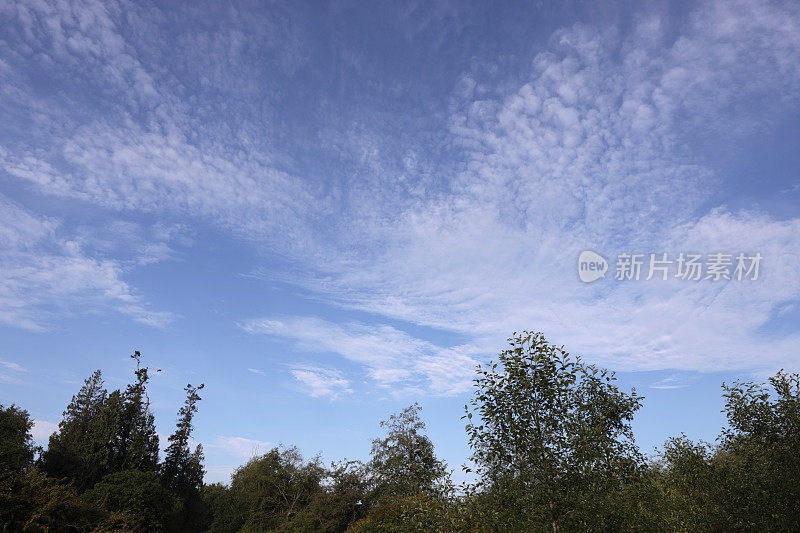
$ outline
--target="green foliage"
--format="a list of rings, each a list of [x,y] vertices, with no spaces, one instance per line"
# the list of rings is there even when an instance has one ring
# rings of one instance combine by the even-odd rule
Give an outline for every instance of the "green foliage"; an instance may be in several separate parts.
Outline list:
[[[106,391],[99,369],[87,379],[78,394],[73,397],[55,434],[51,436],[48,448],[41,456],[41,466],[49,476],[67,481],[80,496],[82,504],[90,506],[98,512],[101,519],[96,526],[104,530],[199,530],[206,515],[200,494],[203,476],[203,454],[200,445],[192,452],[188,445],[192,429],[192,419],[200,399],[197,393],[202,387],[187,387],[187,403],[179,412],[178,428],[171,437],[164,464],[159,463],[159,441],[147,391],[151,369],[141,364],[141,354],[137,351],[131,357],[135,362],[134,381],[123,390]]]
[[[175,431],[168,439],[169,443],[162,469],[162,479],[165,485],[174,493],[184,496],[198,491],[202,485],[202,446],[198,444],[193,453],[190,449],[189,442],[193,428],[192,421],[197,409],[197,404],[201,399],[198,393],[205,385],[194,387],[189,383],[185,389],[187,396],[185,404],[179,411],[179,416]]]
[[[59,430],[51,436],[48,450],[43,454],[42,465],[45,471],[53,477],[73,480],[77,488],[82,491],[91,487],[103,477],[111,473],[126,470],[156,471],[158,467],[159,442],[155,427],[154,417],[149,407],[146,390],[150,369],[140,365],[140,354],[137,350],[131,357],[136,361],[135,381],[123,391],[117,390],[109,394],[103,387],[103,381],[99,370],[87,379],[79,392],[70,403],[59,426]]]
[[[347,530],[348,526],[365,516],[367,509],[366,503],[369,489],[369,483],[365,465],[357,461],[347,461],[340,463],[335,463],[326,471],[321,490],[317,491],[307,505],[291,520],[291,527],[298,531],[339,532]]]
[[[184,405],[180,409],[175,431],[168,439],[169,443],[161,470],[162,484],[178,499],[172,522],[174,526],[181,525],[187,529],[196,530],[200,528],[205,519],[206,510],[203,505],[201,493],[204,472],[202,444],[198,444],[194,451],[190,450],[189,442],[193,428],[193,418],[198,409],[197,404],[201,399],[198,393],[205,385],[194,387],[189,383],[185,389],[187,398]]]
[[[35,465],[30,415],[15,405],[0,408],[0,531],[311,531],[326,532],[667,531],[800,531],[800,375],[778,372],[766,385],[743,381],[723,386],[728,424],[716,445],[693,442],[684,436],[669,439],[658,457],[646,464],[634,445],[631,421],[643,398],[617,389],[613,374],[589,365],[548,343],[541,334],[526,332],[511,339],[511,348],[501,353],[497,362],[477,371],[475,394],[464,418],[478,482],[456,493],[444,463],[437,459],[416,403],[382,422],[386,437],[373,440],[369,463],[351,461],[323,467],[318,456],[306,462],[296,448],[275,448],[235,470],[230,485],[203,485],[203,447],[189,448],[201,386],[186,386],[187,396],[162,464],[158,460],[158,440],[146,390],[150,369],[141,365],[138,351],[134,383],[108,394],[97,370],[71,400],[57,431]]]
[[[438,532],[468,531],[467,524],[459,508],[451,504],[445,499],[439,496],[418,493],[411,495],[381,498],[370,512],[368,516],[357,523],[348,531],[352,533]]]
[[[32,464],[36,450],[30,432],[33,426],[33,422],[30,418],[28,412],[12,404],[7,409],[0,404],[0,467],[12,472],[20,472]]]
[[[123,401],[121,406],[119,420],[112,442],[113,458],[111,462],[111,469],[115,472],[126,470],[138,470],[144,472],[156,472],[159,467],[158,457],[159,449],[159,440],[155,426],[154,416],[150,409],[146,388],[149,381],[149,367],[141,367],[141,356],[138,350],[130,357],[136,361],[135,382],[127,386],[123,395]]]
[[[433,443],[425,434],[425,425],[420,417],[421,407],[416,403],[395,414],[391,415],[389,419],[380,423],[381,427],[386,428],[388,433],[385,438],[373,440],[369,470],[375,484],[375,495],[381,497],[399,497],[422,493],[429,494],[435,493],[443,488],[438,485],[446,480],[447,472],[445,464],[435,457]]]
[[[486,368],[479,367],[475,395],[465,417],[468,421],[466,428],[480,480],[479,487],[494,496],[496,506],[503,511],[504,527],[538,529],[546,525],[555,531],[562,527],[583,527],[588,520],[597,521],[597,513],[613,514],[616,509],[598,508],[594,503],[611,491],[621,490],[625,483],[634,477],[643,462],[634,444],[630,423],[642,400],[635,393],[627,394],[615,387],[614,374],[583,363],[560,348],[549,344],[541,333],[525,332],[510,339],[511,348],[500,354],[499,361]]]
[[[173,496],[163,488],[157,475],[150,471],[126,470],[107,475],[91,489],[81,495],[82,499],[89,504],[104,510],[110,516],[119,522],[122,517],[125,528],[134,531],[151,531],[163,529],[173,508]]]
[[[800,530],[800,440],[800,375],[781,372],[769,379],[772,390],[766,385],[749,382],[736,382],[729,386],[723,385],[728,423],[728,428],[724,431],[720,448],[714,460],[720,477],[720,493],[718,497],[728,518],[727,527],[731,529],[763,530],[767,529]]]
[[[216,532],[225,532],[236,531],[242,526],[244,515],[246,511],[243,502],[236,498],[234,494],[229,487],[221,483],[207,484],[202,488],[201,493],[203,504],[208,510],[208,514],[207,521],[203,524],[209,531]]]
[[[82,501],[73,487],[49,477],[36,468],[24,473],[0,471],[0,531],[88,531],[104,517],[102,511]]]
[[[281,529],[292,529],[288,525],[322,490],[321,483],[326,474],[317,457],[306,463],[297,449],[293,448],[275,448],[263,455],[254,458],[234,472],[231,481],[231,490],[235,509],[244,510],[238,520],[230,524],[231,529],[245,531],[265,531]],[[220,525],[215,519],[216,528]]]
[[[101,371],[97,370],[85,382],[78,394],[74,396],[64,413],[57,432],[51,435],[48,448],[43,454],[41,460],[44,471],[50,476],[60,479],[71,479],[79,490],[86,489],[103,476],[104,462],[96,457],[103,448],[96,436],[100,431],[99,416],[104,407],[107,397],[107,392],[103,387]]]
[[[252,459],[233,474],[230,488],[220,484],[206,485],[203,490],[203,499],[213,515],[210,531],[297,531],[342,532],[365,515],[367,494],[369,485],[364,465],[356,461],[333,464],[330,469],[325,469],[316,457],[306,463],[296,448],[274,448],[267,453]]]

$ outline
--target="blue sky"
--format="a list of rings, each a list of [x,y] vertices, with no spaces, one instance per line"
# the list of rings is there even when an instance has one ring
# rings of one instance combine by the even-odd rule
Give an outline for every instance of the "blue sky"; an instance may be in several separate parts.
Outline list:
[[[647,396],[635,426],[645,452],[677,433],[713,441],[723,423],[720,383],[735,378],[762,379],[778,369],[799,370],[800,346],[800,5],[793,2],[592,3],[362,2],[182,3],[0,0],[0,403],[20,403],[37,419],[36,437],[44,440],[84,378],[99,367],[112,388],[131,378],[131,350],[141,349],[149,365],[163,369],[154,379],[151,393],[161,434],[170,433],[186,382],[206,383],[195,435],[206,449],[208,480],[223,480],[255,451],[283,442],[330,459],[366,457],[381,418],[419,400],[437,450],[456,469],[469,453],[460,419],[475,365],[496,355],[514,330],[535,329],[587,360],[618,371],[621,383]],[[621,253],[713,254],[762,254],[758,280],[615,280],[615,258]],[[610,262],[607,276],[590,284],[579,281],[576,262],[581,250],[595,250]]]

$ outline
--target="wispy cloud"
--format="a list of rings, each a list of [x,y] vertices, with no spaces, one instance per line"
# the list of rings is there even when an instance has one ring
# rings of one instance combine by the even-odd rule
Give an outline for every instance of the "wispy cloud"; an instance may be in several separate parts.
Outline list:
[[[274,445],[269,442],[235,436],[217,436],[215,440],[209,443],[205,443],[203,447],[219,449],[230,455],[244,459],[253,457],[264,453]]]
[[[35,331],[46,329],[55,317],[73,311],[91,312],[96,309],[113,309],[145,324],[162,327],[174,319],[171,313],[150,310],[143,300],[123,278],[123,266],[113,259],[95,258],[86,254],[79,243],[62,234],[59,230],[57,220],[38,218],[0,195],[0,244],[3,248],[0,252],[0,322]]]
[[[28,371],[18,364],[13,362],[0,360],[0,366],[11,371],[10,373],[0,372],[0,382],[11,383],[22,383],[22,380],[19,375]]]
[[[679,375],[675,374],[666,377],[658,381],[651,384],[649,388],[664,390],[679,389],[688,387],[692,382],[696,380],[697,376]]]
[[[0,366],[2,366],[8,369],[18,372],[27,372],[27,370],[20,365],[14,362],[0,360]]]
[[[335,400],[342,394],[351,394],[353,391],[350,387],[349,381],[345,379],[339,371],[332,369],[309,365],[293,365],[291,369],[292,374],[296,380],[302,383],[309,395],[315,398],[327,398],[331,400]]]
[[[373,326],[361,323],[338,324],[311,317],[289,317],[277,319],[267,318],[247,320],[239,324],[248,333],[269,335],[292,340],[302,350],[318,354],[333,353],[366,367],[370,378],[383,387],[412,388],[442,395],[456,394],[468,388],[476,363],[470,356],[453,349],[443,348],[426,341],[415,338],[402,331],[387,325]],[[339,389],[348,389],[349,383],[337,374],[318,368],[293,366],[293,375],[299,380],[321,392],[334,385]]]

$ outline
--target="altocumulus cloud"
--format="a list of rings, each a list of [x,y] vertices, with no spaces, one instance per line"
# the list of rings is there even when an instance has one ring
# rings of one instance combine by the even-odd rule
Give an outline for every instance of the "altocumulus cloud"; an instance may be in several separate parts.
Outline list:
[[[492,353],[510,330],[534,327],[578,351],[621,369],[705,369],[796,366],[800,338],[796,333],[770,339],[756,333],[770,317],[774,303],[800,298],[800,219],[777,220],[762,211],[732,211],[722,205],[702,215],[702,207],[725,180],[690,149],[688,134],[722,136],[730,143],[769,125],[789,106],[796,110],[800,72],[800,19],[797,4],[713,1],[700,3],[678,35],[669,35],[659,16],[640,17],[630,34],[578,25],[554,33],[549,51],[536,56],[529,79],[512,90],[494,90],[498,85],[479,73],[465,75],[453,98],[450,126],[451,143],[461,148],[467,163],[450,177],[449,190],[404,205],[387,198],[374,201],[348,230],[350,248],[317,277],[302,281],[341,305],[472,336],[471,349]],[[664,283],[585,287],[578,284],[571,266],[582,248],[610,251],[676,252],[686,250],[760,251],[769,258],[764,277],[757,284],[733,285]],[[760,107],[760,116],[735,116],[724,110],[769,95],[775,98]]]
[[[197,35],[188,29],[160,42],[158,18],[114,2],[0,4],[0,16],[18,47],[3,41],[1,109],[9,116],[24,115],[18,141],[0,148],[5,177],[46,195],[99,207],[122,218],[132,210],[208,223],[258,250],[268,250],[291,261],[292,270],[263,274],[304,287],[320,301],[377,315],[375,323],[333,322],[303,316],[244,319],[240,324],[248,332],[283,338],[305,351],[334,354],[361,366],[376,386],[397,391],[453,395],[466,390],[475,363],[501,346],[509,331],[535,327],[577,351],[618,368],[703,370],[798,364],[799,334],[766,337],[755,333],[772,315],[775,303],[800,300],[800,219],[717,205],[714,190],[726,181],[717,168],[692,150],[693,140],[715,137],[732,144],[772,125],[788,110],[797,112],[800,75],[800,7],[794,2],[700,1],[677,31],[658,14],[637,14],[628,30],[582,24],[557,30],[524,72],[505,75],[478,59],[453,88],[437,138],[450,157],[423,150],[402,154],[399,170],[389,139],[372,133],[369,122],[353,124],[334,143],[331,123],[318,149],[357,159],[358,170],[324,184],[301,173],[271,128],[280,92],[252,75],[260,62],[287,76],[307,62],[303,33],[235,9],[220,17],[217,30]],[[0,239],[5,243],[0,278],[0,321],[35,330],[61,314],[111,308],[147,324],[164,326],[175,316],[155,309],[124,279],[130,264],[91,252],[58,221],[1,199]],[[571,265],[584,247],[604,252],[759,251],[766,257],[763,279],[750,284],[635,283],[586,287],[577,282]],[[351,389],[348,376],[325,365],[291,370],[293,377],[319,397],[335,397]],[[385,324],[384,317],[453,332],[469,340],[459,346],[441,346]],[[49,79],[67,79],[61,91],[36,92],[20,66],[33,63]],[[171,48],[188,52],[171,70],[158,67]],[[262,110],[237,103],[257,97],[266,101]],[[100,104],[74,97],[91,87]],[[729,112],[742,107],[759,109],[754,115]],[[249,38],[264,57],[250,56]]]

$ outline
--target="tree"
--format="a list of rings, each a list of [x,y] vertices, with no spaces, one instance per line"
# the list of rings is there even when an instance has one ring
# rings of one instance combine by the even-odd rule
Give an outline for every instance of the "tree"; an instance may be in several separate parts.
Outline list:
[[[322,490],[317,491],[307,506],[303,508],[291,522],[291,526],[296,530],[303,531],[332,532],[344,532],[354,523],[365,516],[367,509],[366,501],[368,496],[369,482],[365,465],[358,461],[345,461],[332,464],[330,469],[325,470]]]
[[[467,430],[474,463],[480,476],[480,488],[494,496],[497,509],[502,509],[511,529],[540,528],[544,523],[555,532],[562,528],[586,529],[587,525],[605,522],[607,528],[614,529],[618,519],[607,495],[621,488],[624,483],[635,475],[643,461],[634,444],[631,422],[635,412],[641,405],[641,398],[633,391],[629,395],[616,388],[614,374],[580,362],[580,358],[570,356],[563,348],[550,345],[542,334],[526,331],[509,339],[511,348],[499,354],[499,362],[478,369],[471,409],[466,406]]]
[[[737,381],[730,385],[723,384],[728,427],[724,430],[715,459],[715,464],[720,480],[719,488],[721,493],[718,497],[728,520],[726,530],[800,530],[800,416],[800,375],[781,371],[769,379],[769,384]]]
[[[173,526],[185,529],[199,529],[205,519],[200,490],[203,484],[203,454],[202,445],[198,444],[192,452],[189,443],[193,428],[193,418],[198,409],[197,404],[201,399],[198,393],[205,385],[194,387],[190,383],[185,387],[186,399],[184,406],[180,408],[175,431],[168,439],[169,443],[161,470],[162,485],[178,498],[178,504],[173,521]]]
[[[729,530],[722,525],[718,496],[720,481],[715,461],[715,448],[706,442],[693,443],[685,435],[668,439],[658,459],[653,465],[647,477],[649,485],[641,488],[651,488],[655,490],[654,498],[650,498],[644,514],[652,519],[649,522],[659,524],[665,529],[673,531],[704,531]],[[643,503],[650,495],[640,491],[638,500]]]
[[[74,396],[66,410],[58,431],[51,436],[49,446],[42,458],[42,467],[52,477],[72,479],[80,491],[90,488],[102,478],[110,473],[133,469],[154,472],[158,470],[159,441],[146,390],[150,368],[141,366],[141,354],[136,350],[131,357],[136,363],[134,382],[126,387],[125,391],[116,390],[109,394],[103,386],[103,381],[99,369],[87,379],[78,394]]]
[[[306,462],[296,448],[276,448],[265,454],[251,459],[244,465],[236,470],[232,476],[229,494],[225,495],[215,491],[213,495],[219,506],[214,509],[213,531],[229,531],[234,530],[251,531],[298,530],[292,526],[296,518],[323,490],[321,482],[326,473],[318,458]],[[307,516],[300,520],[306,522]]]
[[[112,447],[111,470],[117,472],[128,470],[138,470],[144,472],[156,472],[158,468],[159,440],[155,426],[154,416],[150,409],[150,404],[146,388],[149,381],[149,375],[150,367],[141,367],[141,355],[138,350],[130,357],[136,361],[135,382],[129,385],[121,396],[121,403],[116,427],[112,437]]]
[[[63,483],[47,476],[36,468],[21,474],[0,475],[0,531],[90,531],[104,516],[102,511],[82,501],[74,488],[69,484]]]
[[[380,423],[381,427],[386,428],[388,432],[385,438],[373,440],[369,468],[375,483],[375,495],[382,497],[395,497],[412,495],[421,493],[434,494],[441,488],[437,484],[447,479],[446,465],[435,456],[433,443],[425,434],[425,425],[420,417],[421,407],[416,403],[403,409],[400,413],[391,415],[389,419]]]
[[[118,529],[137,531],[155,531],[163,529],[173,508],[172,496],[161,484],[157,475],[152,471],[127,470],[107,475],[90,489],[81,495],[82,500],[98,509],[102,509],[111,519],[105,523],[103,529]]]
[[[208,531],[237,531],[241,526],[244,520],[245,507],[236,499],[228,486],[221,483],[205,484],[201,491],[204,506],[209,510],[206,523],[203,524]]]
[[[84,504],[73,487],[48,477],[33,465],[34,447],[30,431],[33,425],[27,411],[12,405],[8,408],[0,407],[0,531],[19,531],[23,530],[38,531],[80,531],[90,529],[102,516],[102,512]]]
[[[108,392],[104,389],[101,371],[97,370],[86,380],[78,393],[74,396],[64,412],[58,430],[50,436],[48,448],[41,456],[42,466],[47,475],[60,479],[65,478],[74,480],[77,488],[81,490],[90,486],[102,476],[103,465],[98,463],[89,442],[89,435],[104,406]]]
[[[12,472],[21,472],[32,464],[36,448],[33,443],[33,439],[30,432],[34,424],[27,411],[12,404],[7,409],[0,404],[0,470],[6,469]]]

